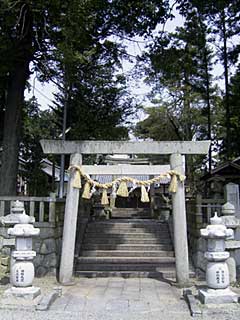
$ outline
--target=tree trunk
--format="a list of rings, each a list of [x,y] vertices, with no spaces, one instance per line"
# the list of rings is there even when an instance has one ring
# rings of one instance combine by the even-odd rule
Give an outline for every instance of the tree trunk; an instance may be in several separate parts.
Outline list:
[[[190,93],[190,89],[189,72],[187,64],[185,67],[184,73],[183,86],[182,91],[183,89],[183,108],[182,112],[183,128],[183,140],[187,140],[190,141],[192,140],[191,119],[191,108]],[[188,155],[185,159],[185,171],[187,178],[188,184],[192,185],[194,181],[193,176],[193,159],[191,155]],[[189,55],[189,51],[188,44],[186,44],[185,49],[186,55]]]
[[[204,95],[204,99],[206,104],[207,116],[207,132],[208,140],[211,141],[209,148],[208,157],[208,170],[210,174],[212,171],[212,134],[211,103],[211,85],[210,80],[211,82],[211,77],[209,69],[210,59],[209,54],[207,49],[207,45],[206,28],[204,24],[202,19],[202,15],[198,12],[198,18],[201,30],[202,36],[204,40],[203,45],[203,53],[204,75],[205,91]]]
[[[18,165],[19,140],[20,136],[21,124],[21,119],[22,107],[24,99],[24,92],[26,81],[28,76],[29,62],[25,62],[17,65],[10,76],[7,98],[5,115],[4,122],[3,150],[1,159],[2,163],[0,173],[0,195],[8,196],[16,194],[16,181]]]
[[[226,152],[227,160],[229,160],[231,152],[231,148],[230,129],[230,113],[229,92],[229,84],[228,65],[228,61],[227,40],[227,36],[226,27],[225,14],[224,9],[221,14],[222,31],[223,49],[222,55],[223,55],[224,74],[225,86],[225,106],[226,118],[225,122],[226,126],[226,140],[225,144],[226,148]]]
[[[1,159],[0,178],[0,195],[8,196],[16,194],[16,186],[18,162],[19,144],[20,139],[21,121],[22,108],[24,100],[24,92],[29,73],[29,65],[33,55],[33,26],[32,13],[28,3],[20,2],[19,11],[18,22],[16,25],[16,36],[13,45],[11,49],[10,56],[13,56],[12,62],[9,68],[9,79],[7,91],[6,108],[4,117],[3,150]]]
[[[208,131],[207,129],[208,135],[208,140],[212,141],[211,140],[211,115],[210,90],[209,70],[208,65],[208,61],[206,47],[204,49],[204,64],[205,74],[206,96],[205,98],[207,107],[207,125]],[[210,174],[212,170],[212,143],[210,143],[209,151],[208,155],[209,157],[208,159],[209,169]]]

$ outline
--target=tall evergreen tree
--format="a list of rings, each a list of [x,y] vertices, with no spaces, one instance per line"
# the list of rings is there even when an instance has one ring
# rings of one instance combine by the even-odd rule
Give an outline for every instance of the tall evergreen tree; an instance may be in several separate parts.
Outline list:
[[[149,136],[153,138],[163,139],[167,136],[169,140],[176,139],[183,140],[206,139],[212,140],[214,136],[213,132],[211,114],[214,114],[215,93],[215,89],[213,85],[212,68],[213,64],[212,59],[212,52],[207,42],[208,33],[209,31],[204,22],[202,17],[196,9],[191,7],[188,10],[183,27],[177,28],[175,32],[162,34],[154,43],[150,48],[150,52],[145,55],[149,62],[149,67],[145,68],[147,76],[147,81],[154,85],[153,94],[153,102],[157,101],[158,111],[151,109],[146,109],[149,117],[137,125],[136,133],[141,136]],[[193,180],[192,174],[194,161],[193,157],[188,157],[187,175]],[[212,166],[211,152],[210,150],[208,165],[210,170]],[[154,127],[146,129],[150,123]],[[159,130],[154,130],[158,125]]]
[[[149,0],[145,2],[128,0],[123,2],[116,0],[105,0],[101,1],[91,0],[71,1],[47,0],[39,1],[23,0],[19,1],[5,0],[0,2],[0,26],[1,30],[0,39],[0,53],[2,58],[1,76],[7,84],[5,105],[2,161],[0,173],[0,195],[13,195],[16,191],[16,175],[22,112],[24,90],[30,73],[29,66],[32,61],[40,73],[41,80],[56,79],[55,75],[64,75],[63,65],[74,66],[74,59],[85,59],[89,50],[94,50],[96,45],[101,45],[108,36],[125,34],[132,36],[137,34],[144,35],[149,34],[165,16],[168,1]],[[69,22],[72,28],[66,28]]]
[[[193,119],[192,116],[200,116],[206,114],[205,110],[209,106],[211,95],[213,91],[211,82],[212,80],[211,74],[212,68],[211,55],[211,51],[206,42],[207,27],[201,22],[197,13],[193,10],[189,14],[183,27],[177,29],[175,33],[167,33],[156,40],[150,48],[150,52],[145,55],[144,59],[148,58],[149,66],[145,70],[147,77],[147,82],[153,84],[153,97],[160,97],[160,100],[169,102],[164,107],[168,105],[173,115],[175,114],[180,121],[181,118],[181,128],[178,129],[182,140],[191,140],[197,137],[201,123],[194,125],[197,119]],[[210,136],[209,130],[205,130],[205,138]],[[208,117],[204,123],[208,124]]]
[[[225,129],[225,134],[222,138],[223,142],[222,147],[222,157],[226,159],[230,158],[231,152],[231,134],[230,94],[229,90],[230,90],[229,84],[230,72],[232,63],[236,63],[239,55],[240,50],[239,41],[236,37],[239,33],[240,27],[240,0],[235,0],[231,1],[221,0],[216,1],[210,0],[198,1],[192,0],[194,1],[180,1],[180,7],[183,13],[186,13],[190,6],[192,6],[200,12],[211,28],[212,37],[213,41],[216,45],[216,50],[219,60],[223,67],[224,89],[224,98],[223,102],[225,110],[225,118],[223,125]],[[231,41],[235,38],[235,41]]]
[[[240,121],[240,116],[239,112],[240,108],[240,66],[236,71],[234,76],[230,79],[229,90],[229,94],[230,116],[230,122],[231,126],[230,131],[230,144],[229,148],[230,150],[229,155],[230,159],[235,159],[233,158],[239,157],[240,143],[239,139]]]

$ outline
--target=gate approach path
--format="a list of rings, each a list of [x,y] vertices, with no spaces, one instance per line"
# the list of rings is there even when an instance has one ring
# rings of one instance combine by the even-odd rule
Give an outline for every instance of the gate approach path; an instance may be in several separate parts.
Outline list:
[[[75,285],[62,287],[62,295],[51,305],[49,310],[45,311],[36,311],[34,306],[28,302],[18,301],[0,301],[0,320],[6,320],[74,320],[121,320],[188,320],[192,319],[187,304],[183,299],[181,290],[172,284],[160,279],[132,278],[75,278]],[[239,303],[229,305],[206,307],[201,307],[204,314],[198,318],[208,320],[239,320],[240,312],[240,305]],[[54,277],[45,277],[47,278],[36,279],[35,285],[40,286],[43,294],[53,292],[53,288],[59,286]],[[0,290],[7,289],[2,286]]]

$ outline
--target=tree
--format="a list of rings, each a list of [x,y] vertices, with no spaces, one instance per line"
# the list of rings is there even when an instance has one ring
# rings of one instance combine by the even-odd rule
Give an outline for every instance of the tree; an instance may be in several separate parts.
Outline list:
[[[206,115],[205,110],[210,103],[211,98],[210,96],[213,92],[213,88],[211,88],[211,52],[206,43],[206,28],[203,23],[199,25],[199,18],[195,11],[189,13],[189,14],[183,27],[177,28],[175,33],[165,33],[155,40],[149,51],[144,57],[143,63],[146,64],[146,58],[149,63],[147,68],[144,66],[147,77],[147,81],[154,86],[152,93],[153,98],[157,97],[160,102],[160,106],[164,106],[169,114],[177,120],[176,124],[178,127],[178,139],[185,140],[191,140],[194,138],[201,138],[198,134],[202,125],[205,126],[209,120],[208,118],[203,122],[199,122],[199,118],[203,119],[202,115]],[[204,138],[209,137],[209,133],[206,129],[206,134]]]
[[[0,48],[1,57],[4,57],[3,63],[4,65],[2,77],[7,83],[7,88],[5,88],[7,94],[5,104],[3,143],[2,142],[3,148],[1,160],[1,170],[0,174],[1,178],[0,187],[0,194],[14,194],[16,191],[16,177],[19,142],[21,118],[21,111],[23,103],[24,94],[24,90],[29,73],[29,64],[32,59],[32,17],[30,9],[27,3],[22,4],[22,9],[17,18],[15,14],[8,16],[8,1],[3,1],[0,5],[0,13],[5,12],[1,17],[1,28],[4,28],[2,33],[1,42],[4,40],[4,44]]]
[[[208,169],[210,173],[212,169],[212,150],[214,142],[213,136],[212,119],[214,116],[213,108],[214,104],[214,94],[216,94],[216,90],[213,86],[213,77],[212,73],[213,69],[213,52],[208,43],[208,39],[210,32],[210,30],[205,23],[203,15],[198,11],[194,11],[195,19],[199,26],[199,32],[195,38],[196,40],[196,44],[199,49],[196,54],[199,56],[198,72],[199,74],[199,80],[196,86],[197,91],[199,92],[202,98],[204,105],[202,109],[202,115],[207,117],[207,123],[206,127],[204,135],[204,125],[202,128],[202,132],[200,136],[205,137],[211,142],[209,149],[208,158]]]
[[[19,1],[5,0],[0,3],[1,42],[0,54],[5,58],[1,70],[4,79],[7,79],[7,95],[5,105],[2,163],[0,174],[0,194],[11,195],[16,192],[16,180],[19,139],[23,102],[23,94],[30,71],[29,70],[30,62],[34,62],[34,66],[39,70],[39,77],[43,80],[54,80],[56,76],[64,75],[63,71],[65,66],[74,66],[74,58],[85,59],[88,52],[96,46],[102,44],[110,35],[127,35],[132,36],[137,34],[144,35],[149,34],[156,26],[165,17],[168,1],[129,1],[108,0],[98,1],[94,0],[70,1],[49,0],[37,1],[26,0]],[[69,21],[72,28],[67,28]]]
[[[147,115],[147,118],[137,123],[135,128],[134,133],[137,137],[145,139],[150,138],[154,140],[161,141],[171,141],[182,140],[180,128],[179,123],[179,119],[177,119],[171,111],[172,110],[165,105],[161,105],[157,107],[149,107],[144,109]]]
[[[186,15],[185,13],[185,22],[183,27],[177,28],[175,32],[171,33],[165,32],[160,35],[149,48],[149,52],[144,55],[143,62],[148,82],[154,86],[152,93],[152,97],[157,109],[151,108],[146,109],[148,118],[138,124],[135,131],[138,136],[147,138],[147,136],[158,140],[196,140],[207,139],[212,140],[215,136],[214,128],[215,113],[218,106],[216,97],[217,89],[213,84],[212,69],[213,63],[212,59],[213,55],[212,51],[207,41],[210,31],[207,27],[201,14],[195,8],[189,7]],[[193,174],[195,168],[203,161],[202,156],[199,163],[197,157],[187,157],[187,176],[192,183],[194,179]],[[212,163],[211,151],[210,149],[208,166],[211,171]],[[147,67],[145,67],[147,58],[148,63]]]
[[[48,180],[47,175],[43,172],[41,163],[44,158],[44,154],[40,145],[40,139],[48,139],[57,137],[60,132],[59,128],[56,122],[56,118],[52,111],[48,110],[41,111],[34,97],[24,104],[23,115],[23,125],[20,144],[20,156],[24,161],[25,164],[24,169],[21,173],[27,182],[28,190],[28,194],[35,196],[47,196],[51,190],[51,185]]]
[[[240,52],[239,40],[235,37],[238,36],[240,28],[240,4],[239,0],[227,1],[223,0],[219,1],[207,0],[202,1],[181,1],[179,6],[181,9],[183,14],[187,12],[190,6],[195,7],[204,18],[211,28],[212,39],[212,43],[215,43],[217,55],[223,67],[224,87],[224,98],[223,102],[225,110],[225,123],[223,124],[225,128],[225,136],[223,137],[222,150],[222,157],[226,159],[230,158],[231,150],[231,141],[230,102],[229,81],[231,64],[236,63]]]
[[[240,66],[236,71],[234,76],[230,79],[229,90],[229,101],[230,111],[229,109],[230,115],[230,129],[229,136],[230,134],[229,141],[230,139],[229,154],[229,159],[233,159],[240,156],[239,155],[240,145],[239,139],[240,121],[239,109],[240,105]]]
[[[97,43],[95,45],[85,44],[85,49],[89,46],[89,50],[85,50],[83,55],[79,47],[75,48],[75,44],[72,45],[72,58],[66,60],[63,54],[62,65],[59,70],[60,74],[57,78],[61,84],[61,88],[56,98],[54,105],[55,112],[62,115],[65,107],[67,110],[67,127],[72,127],[67,138],[72,139],[119,139],[128,137],[128,130],[123,125],[127,117],[133,110],[133,105],[132,100],[128,95],[124,76],[118,70],[120,63],[121,52],[119,52],[120,46],[106,40],[101,45]],[[64,72],[64,77],[60,76]],[[67,99],[65,98],[67,90]]]

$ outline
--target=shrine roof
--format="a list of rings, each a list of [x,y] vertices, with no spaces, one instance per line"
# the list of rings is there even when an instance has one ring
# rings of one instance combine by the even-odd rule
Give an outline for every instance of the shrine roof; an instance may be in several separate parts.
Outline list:
[[[235,164],[235,160],[233,161],[229,161],[224,163],[213,169],[211,173],[208,173],[204,175],[201,179],[202,180],[207,180],[211,179],[215,177],[223,177],[227,176],[228,178],[232,176],[234,178],[240,178],[240,165],[236,163]],[[240,158],[239,159],[240,161]]]

